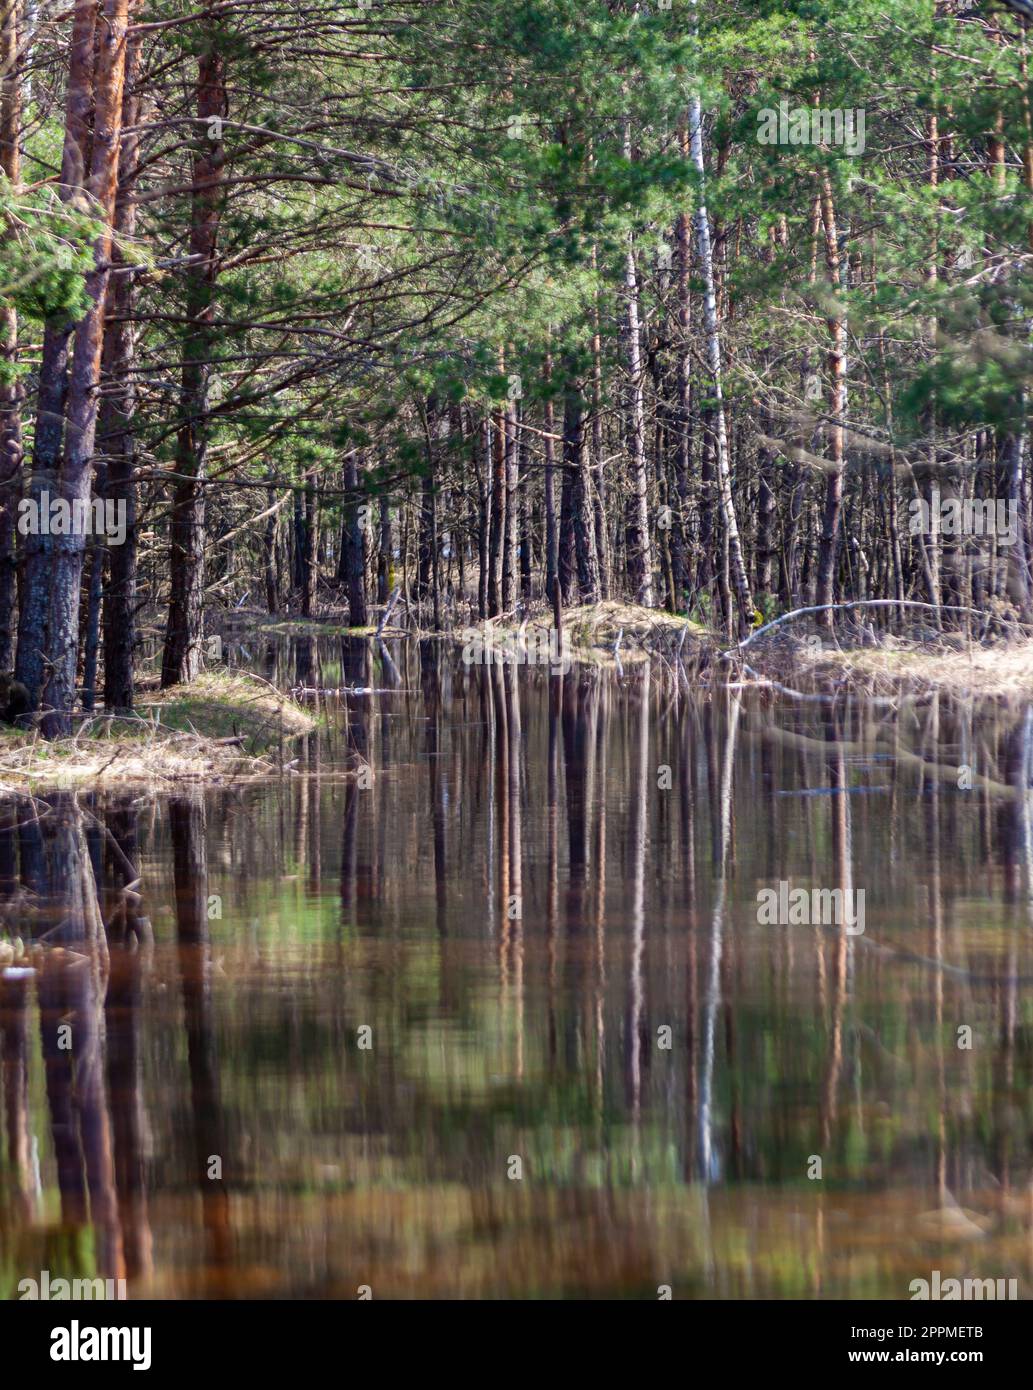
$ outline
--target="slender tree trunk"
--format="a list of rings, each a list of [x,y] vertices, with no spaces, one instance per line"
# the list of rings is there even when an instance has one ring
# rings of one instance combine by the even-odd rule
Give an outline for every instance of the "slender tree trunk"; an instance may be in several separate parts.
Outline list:
[[[531,508],[528,496],[526,431],[520,429],[518,439],[518,474],[522,475],[519,484],[520,510],[519,562],[521,598],[526,602],[530,601],[532,589],[532,527]]]
[[[595,544],[599,574],[599,592],[602,599],[610,597],[610,558],[608,550],[605,507],[606,489],[603,431],[603,373],[600,296],[598,294],[593,308],[592,371],[592,465],[590,477],[594,478],[591,494],[595,531]],[[597,251],[593,245],[592,256],[593,273],[597,267]]]
[[[558,635],[562,629],[562,598],[559,579],[559,530],[556,512],[555,485],[555,415],[552,397],[548,395],[544,404],[545,454],[544,498],[546,529],[546,591],[553,608],[554,625]],[[551,384],[552,370],[551,357],[547,357],[545,366],[546,382]]]
[[[645,441],[644,400],[644,377],[641,349],[638,277],[633,243],[630,238],[625,257],[626,331],[626,349],[628,380],[627,434],[630,465],[630,489],[626,529],[626,563],[629,588],[636,602],[651,608],[654,603],[653,580],[653,560],[649,529],[647,468]]]
[[[199,61],[196,89],[197,124],[191,197],[190,264],[186,272],[186,312],[188,327],[185,335],[181,398],[182,423],[177,437],[176,470],[180,478],[175,488],[170,523],[170,598],[161,673],[162,689],[196,677],[200,669],[203,629],[204,560],[204,489],[210,428],[209,399],[212,354],[216,340],[213,326],[219,226],[223,202],[225,154],[220,123],[227,113],[226,74],[214,5],[207,6],[204,45]]]
[[[704,288],[703,303],[708,367],[713,398],[714,436],[719,506],[730,558],[731,574],[738,609],[740,630],[744,635],[753,620],[753,602],[742,552],[731,486],[731,476],[723,397],[721,348],[715,291],[714,269],[707,210],[702,194],[704,172],[701,105],[698,93],[692,93],[688,117],[691,156],[700,182],[700,194],[695,213],[696,246]],[[697,0],[692,0],[694,13]]]
[[[490,528],[489,539],[487,596],[487,613],[490,618],[502,613],[502,583],[503,535],[505,524],[506,486],[505,432],[503,411],[498,411],[493,428],[493,446]]]
[[[486,414],[480,424],[480,446],[482,451],[483,469],[478,478],[478,528],[477,535],[478,557],[478,585],[477,602],[478,618],[483,621],[488,615],[489,559],[489,544],[492,462],[492,438],[490,417]]]
[[[86,617],[83,647],[82,704],[83,711],[90,712],[95,708],[97,667],[100,645],[100,624],[104,579],[104,551],[102,541],[96,537],[91,539],[88,551],[89,561],[87,567],[89,578],[86,588]],[[101,489],[102,485],[98,478],[98,494],[102,496]]]
[[[761,601],[773,599],[772,579],[774,555],[774,530],[776,515],[776,505],[773,485],[775,474],[775,460],[771,451],[762,445],[758,451],[758,468],[759,472],[755,569],[757,597]]]
[[[115,273],[109,282],[104,350],[105,391],[101,404],[99,431],[100,452],[106,457],[106,497],[125,514],[125,543],[108,548],[108,578],[103,597],[104,703],[107,710],[127,712],[133,709],[136,617],[137,529],[137,492],[135,480],[135,439],[132,421],[135,413],[133,302],[133,275]],[[116,197],[112,264],[116,270],[124,264],[119,241],[133,239],[136,225],[136,205],[132,198],[139,159],[139,135],[136,129],[143,109],[136,87],[140,56],[141,34],[131,30],[127,43],[123,120],[118,192]]]
[[[1029,622],[1032,610],[1027,562],[1027,542],[1024,499],[1025,480],[1028,469],[1028,431],[1025,422],[1017,429],[1008,433],[1005,450],[1005,490],[1010,516],[1014,519],[1015,535],[1013,543],[1008,547],[1005,562],[1007,573],[1006,581],[1008,596],[1022,620]],[[1020,395],[1024,406],[1028,398],[1024,390]]]
[[[435,465],[430,437],[427,439],[427,470],[422,479],[419,534],[418,538],[417,597],[422,601],[431,596],[434,561],[434,511]]]
[[[671,557],[673,611],[680,612],[685,608],[690,576],[688,524],[692,437],[691,428],[691,301],[690,292],[691,246],[689,217],[683,213],[677,218],[675,230],[677,257],[677,340],[675,351],[674,451],[673,456],[675,495],[669,500],[672,506]],[[682,153],[688,155],[688,133],[683,124],[681,135]]]
[[[264,568],[264,581],[267,611],[273,616],[278,610],[278,589],[276,567],[276,550],[277,516],[272,510],[275,504],[275,490],[271,485],[267,491],[267,506],[269,510],[265,525],[263,550]]]
[[[304,587],[304,569],[305,531],[306,525],[303,488],[295,487],[292,494],[292,517],[290,566],[291,576],[291,588],[294,594],[300,597]]]
[[[43,509],[42,495],[57,496],[60,489],[59,470],[64,434],[65,408],[68,390],[69,343],[75,324],[63,319],[45,324],[37,400],[32,470],[27,492],[38,520]],[[50,645],[52,573],[56,538],[38,527],[24,538],[23,579],[20,597],[16,678],[28,688],[30,709],[38,709],[42,698]],[[59,192],[64,203],[80,195],[88,172],[89,118],[93,103],[94,61],[94,35],[97,10],[95,0],[76,0],[70,49],[64,137]]]
[[[359,474],[359,457],[353,451],[345,462],[345,486],[348,494],[345,504],[346,519],[343,536],[343,569],[348,591],[349,623],[351,627],[366,627],[368,620],[365,585],[366,549],[366,530],[360,509]]]
[[[844,426],[846,411],[846,325],[844,316],[836,303],[840,294],[840,260],[837,229],[830,178],[824,173],[821,179],[821,204],[830,295],[834,306],[827,321],[830,343],[828,358],[830,423],[827,428],[827,452],[833,467],[827,477],[815,596],[816,605],[831,605],[834,598],[838,537],[843,494],[844,450]],[[822,623],[831,629],[834,615],[829,611],[820,616]]]
[[[394,541],[390,499],[385,495],[380,498],[380,518],[377,572],[377,604],[386,604],[394,585]]]
[[[574,363],[567,361],[568,381],[565,408],[563,449],[564,453],[564,509],[566,516],[561,518],[569,533],[569,549],[566,559],[572,591],[575,567],[580,598],[583,603],[597,603],[599,596],[599,579],[595,543],[594,517],[591,504],[587,454],[584,430],[583,404],[579,384],[570,374]],[[564,564],[561,544],[560,574],[562,588]]]
[[[417,594],[422,599],[430,595],[432,602],[434,631],[441,629],[441,590],[437,504],[437,462],[434,445],[434,434],[437,421],[443,418],[433,397],[427,403],[424,419],[427,470],[423,480],[418,549],[418,571]]]
[[[1015,528],[1014,542],[1007,550],[1006,558],[1008,594],[1022,621],[1029,622],[1033,613],[1029,564],[1029,515],[1026,501],[1029,467],[1029,391],[1024,383],[1020,393],[1020,421],[1017,428],[1009,434],[1007,450],[1007,502]],[[1023,82],[1022,110],[1025,133],[1022,155],[1022,182],[1028,196],[1033,193],[1033,112],[1031,108],[1027,48],[1028,21],[1023,21],[1020,51],[1020,69]],[[1024,336],[1027,344],[1033,334],[1033,321],[1027,318],[1024,324]],[[1027,226],[1027,246],[1033,251],[1033,221]]]
[[[577,559],[578,577],[582,601],[589,604],[598,603],[600,596],[600,577],[596,544],[596,535],[591,497],[591,477],[587,443],[582,430],[578,454],[574,493],[575,546]]]
[[[99,405],[99,388],[104,332],[104,315],[111,260],[112,234],[120,154],[129,0],[104,0],[96,41],[95,104],[91,174],[85,188],[104,227],[94,246],[94,266],[85,280],[89,308],[76,330],[68,393],[65,455],[60,476],[60,491],[75,512],[76,504],[89,508],[94,447]],[[87,536],[73,526],[68,533],[55,538],[51,584],[50,626],[47,646],[50,680],[45,691],[48,708],[41,725],[47,737],[70,733],[79,647],[80,592]]]
[[[304,519],[303,542],[301,554],[301,616],[305,619],[311,619],[316,598],[318,523],[316,493],[311,473],[307,480],[303,495],[304,505]]]
[[[512,611],[516,601],[517,585],[518,513],[519,458],[516,401],[511,401],[502,413],[502,421],[505,434],[504,443],[505,469],[505,517],[502,574],[502,612]]]
[[[21,388],[15,377],[18,340],[17,313],[11,305],[5,304],[0,311],[0,671],[9,671],[13,662],[17,563],[15,532],[15,515],[20,494],[23,454],[21,423]],[[20,177],[21,76],[18,50],[22,0],[0,0],[0,168],[11,185],[18,185]]]

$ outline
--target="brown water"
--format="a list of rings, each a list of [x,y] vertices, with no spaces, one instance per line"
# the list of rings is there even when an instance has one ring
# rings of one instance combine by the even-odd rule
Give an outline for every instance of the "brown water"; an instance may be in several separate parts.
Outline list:
[[[330,643],[264,653],[260,667],[281,680],[371,686],[376,693],[326,701],[328,726],[302,744],[290,775],[243,786],[140,795],[54,795],[0,806],[1,934],[26,942],[35,974],[2,983],[3,1139],[0,1161],[0,1296],[16,1297],[23,1277],[127,1276],[130,1297],[358,1297],[585,1297],[762,1297],[908,1297],[910,1281],[932,1275],[1019,1279],[1020,1297],[1033,1291],[1033,890],[1032,719],[1025,710],[778,701],[756,691],[691,692],[657,665],[552,677],[545,670],[463,668],[453,647],[394,645],[390,664],[366,648]],[[864,890],[864,930],[758,922],[758,891],[784,880],[795,886]]]

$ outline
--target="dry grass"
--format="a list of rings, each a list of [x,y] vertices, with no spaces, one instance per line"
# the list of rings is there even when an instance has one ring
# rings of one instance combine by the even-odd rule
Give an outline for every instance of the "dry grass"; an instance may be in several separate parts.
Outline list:
[[[874,696],[925,696],[939,691],[954,697],[992,698],[1033,695],[1033,641],[998,641],[985,644],[953,634],[906,638],[883,634],[877,644],[852,645],[846,632],[838,632],[839,647],[830,644],[827,634],[801,623],[793,633],[783,630],[763,639],[743,654],[756,674],[807,689],[842,688]]]
[[[844,680],[877,693],[891,694],[903,689],[920,693],[940,691],[957,696],[967,695],[989,697],[1033,694],[1033,642],[1004,643],[987,646],[974,645],[960,649],[937,645],[906,646],[888,643],[878,648],[860,650],[822,651],[804,659],[805,666],[815,678]]]
[[[563,629],[570,661],[601,666],[629,665],[653,655],[669,657],[677,653],[684,656],[697,655],[701,647],[711,643],[706,629],[690,619],[634,604],[608,600],[592,605],[580,605],[563,613]],[[495,641],[502,643],[521,634],[530,641],[535,633],[552,632],[554,625],[551,610],[542,609],[527,616],[526,622],[515,621],[512,615],[483,624],[474,623],[451,634],[455,639],[466,641],[464,633],[489,631]]]
[[[237,672],[216,671],[202,674],[194,682],[151,695],[140,703],[138,712],[146,718],[155,720],[168,729],[200,733],[209,738],[243,736],[253,751],[265,751],[278,742],[280,736],[289,737],[311,732],[317,723],[312,715],[269,683],[254,675]]]
[[[376,624],[370,624],[363,627],[350,627],[345,623],[336,623],[325,621],[294,619],[285,619],[278,621],[268,621],[261,623],[261,631],[266,634],[300,637],[329,637],[340,636],[369,637],[376,635]]]
[[[0,735],[0,792],[54,786],[195,781],[218,781],[265,776],[280,769],[291,740],[318,727],[315,717],[257,677],[218,672],[201,675],[196,681],[142,699],[133,718],[119,718],[101,714],[82,721],[76,736],[47,742],[36,733],[5,729]]]
[[[378,617],[374,616],[367,625],[359,627],[350,626],[347,606],[331,604],[320,605],[315,616],[307,619],[285,613],[272,615],[265,610],[251,607],[227,610],[212,616],[213,630],[229,641],[257,635],[268,636],[302,637],[371,636],[376,634]],[[390,623],[385,628],[385,634],[395,635],[400,630]],[[370,612],[378,616],[382,608],[375,606]]]
[[[610,656],[620,635],[620,652],[622,660],[639,658],[651,652],[671,652],[681,643],[697,643],[709,640],[707,630],[693,620],[658,609],[649,609],[639,605],[608,600],[594,605],[586,605],[571,609],[563,616],[572,644],[584,652]]]

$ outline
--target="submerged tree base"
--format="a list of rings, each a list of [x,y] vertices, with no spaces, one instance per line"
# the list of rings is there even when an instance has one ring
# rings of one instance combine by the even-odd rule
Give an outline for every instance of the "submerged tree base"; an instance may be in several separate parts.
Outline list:
[[[0,735],[0,792],[35,787],[196,780],[212,782],[266,776],[282,769],[293,740],[314,730],[319,722],[312,714],[259,678],[239,673],[214,672],[202,674],[196,681],[141,698],[135,715],[126,717],[99,714],[83,719],[75,736],[46,742],[36,731],[4,730]]]

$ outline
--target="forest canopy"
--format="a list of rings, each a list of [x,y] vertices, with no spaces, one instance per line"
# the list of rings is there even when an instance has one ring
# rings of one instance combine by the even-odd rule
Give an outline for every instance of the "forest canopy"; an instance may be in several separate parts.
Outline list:
[[[573,0],[316,0],[74,0],[73,5],[1,0],[0,213],[0,669],[12,668],[47,734],[68,733],[78,710],[130,711],[153,630],[163,687],[195,678],[205,662],[206,615],[238,605],[303,619],[339,608],[351,628],[367,628],[395,601],[410,626],[430,630],[613,598],[689,616],[730,638],[800,605],[884,599],[930,603],[945,626],[973,608],[1019,624],[1030,619],[1028,419],[1033,231],[1033,147],[1026,5],[869,0],[818,3]],[[50,525],[53,498],[81,517],[120,517],[116,528]]]

